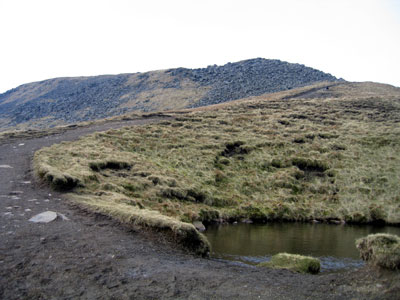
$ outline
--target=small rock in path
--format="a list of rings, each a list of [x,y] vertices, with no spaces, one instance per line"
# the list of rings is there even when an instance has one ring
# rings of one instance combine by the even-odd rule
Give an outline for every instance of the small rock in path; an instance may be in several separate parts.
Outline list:
[[[23,194],[23,191],[12,191],[8,194],[11,195],[19,195]]]
[[[0,165],[0,168],[14,168],[12,166],[8,165]]]
[[[57,217],[57,213],[52,211],[46,211],[37,215],[36,215],[29,219],[29,221],[36,223],[48,223],[54,221]]]

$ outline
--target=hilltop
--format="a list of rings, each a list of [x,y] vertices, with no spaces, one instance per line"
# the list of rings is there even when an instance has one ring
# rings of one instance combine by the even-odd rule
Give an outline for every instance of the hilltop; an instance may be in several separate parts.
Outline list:
[[[134,111],[144,112],[161,111],[203,106],[279,91],[287,90],[323,81],[337,81],[337,78],[329,74],[298,64],[289,63],[278,60],[272,60],[257,58],[219,66],[210,66],[206,68],[192,69],[181,68],[130,74],[107,75],[88,77],[56,78],[22,85],[0,95],[0,130],[15,128],[25,129],[42,128],[100,119],[123,114]]]

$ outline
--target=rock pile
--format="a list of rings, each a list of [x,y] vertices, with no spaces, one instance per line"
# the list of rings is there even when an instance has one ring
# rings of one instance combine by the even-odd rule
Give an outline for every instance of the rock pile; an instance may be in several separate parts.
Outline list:
[[[187,77],[204,86],[212,86],[211,90],[198,102],[194,106],[196,107],[209,105],[243,98],[251,96],[257,96],[262,94],[286,90],[307,85],[321,81],[335,81],[339,79],[331,75],[303,65],[289,63],[278,60],[270,60],[258,58],[234,63],[229,63],[220,67],[215,65],[200,69],[175,69],[168,71],[173,75],[178,76]]]
[[[257,58],[219,66],[210,66],[206,68],[194,69],[177,68],[164,71],[131,74],[107,75],[88,77],[58,78],[23,85],[0,95],[0,129],[15,126],[21,124],[44,124],[44,127],[98,119],[122,114],[133,111],[154,111],[160,109],[160,104],[163,100],[162,89],[168,89],[167,93],[175,92],[184,93],[189,80],[192,89],[207,87],[209,91],[195,99],[185,99],[187,107],[196,107],[209,105],[267,93],[285,90],[307,85],[321,81],[336,81],[335,76],[298,64],[293,64],[276,60]],[[154,80],[154,74],[160,74],[158,78]],[[176,103],[177,107],[182,108],[182,104]],[[175,109],[170,105],[169,109]]]

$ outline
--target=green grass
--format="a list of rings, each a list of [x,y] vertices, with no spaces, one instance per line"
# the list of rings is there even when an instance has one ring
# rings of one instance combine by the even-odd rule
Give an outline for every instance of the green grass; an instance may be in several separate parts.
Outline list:
[[[395,235],[385,234],[379,233],[381,234],[372,234],[367,236],[356,241],[356,246],[359,250],[362,259],[372,264],[383,268],[390,269],[400,269],[400,238]]]
[[[280,253],[271,257],[270,261],[258,264],[258,266],[263,267],[268,267],[278,269],[286,269],[297,272],[302,273],[306,273],[315,274],[319,273],[320,269],[320,263],[319,259],[307,256],[298,255],[296,254]]]
[[[73,193],[79,196],[78,202],[89,198],[92,207],[96,207],[96,203],[110,203],[109,207],[117,207],[121,204],[113,199],[120,199],[139,209],[147,209],[182,222],[209,221],[221,218],[232,221],[244,218],[259,221],[304,221],[315,220],[328,221],[333,219],[356,223],[369,223],[374,222],[400,224],[400,125],[400,102],[392,99],[389,106],[387,98],[375,94],[373,103],[368,97],[355,97],[354,92],[348,97],[317,99],[286,99],[284,93],[242,101],[184,113],[174,120],[138,127],[129,127],[90,135],[75,142],[63,143],[42,149],[35,154],[34,162],[36,173],[55,187],[61,189],[73,189]],[[344,83],[342,93],[348,88]]]

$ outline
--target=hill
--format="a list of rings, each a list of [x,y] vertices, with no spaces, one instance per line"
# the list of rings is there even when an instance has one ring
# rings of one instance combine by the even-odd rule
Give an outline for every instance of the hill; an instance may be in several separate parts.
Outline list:
[[[291,89],[322,81],[336,81],[335,76],[298,64],[293,64],[276,60],[257,58],[234,63],[229,63],[223,66],[210,66],[206,68],[194,69],[181,68],[140,73],[88,77],[58,78],[21,85],[0,95],[0,130],[4,130],[14,127],[25,129],[34,128],[46,128],[54,126],[99,119],[123,114],[134,111],[149,112],[203,106],[274,92]]]
[[[34,157],[35,170],[39,177],[55,188],[70,191],[69,198],[85,208],[108,215],[125,222],[170,229],[178,239],[196,238],[192,227],[188,227],[192,221],[213,222],[249,220],[261,222],[278,221],[311,221],[315,222],[400,224],[399,196],[400,164],[400,88],[372,83],[336,83],[329,86],[322,84],[215,105],[183,111],[173,119],[141,127],[129,127],[90,135],[75,142],[58,144],[38,151]],[[201,236],[195,241],[204,246]]]

